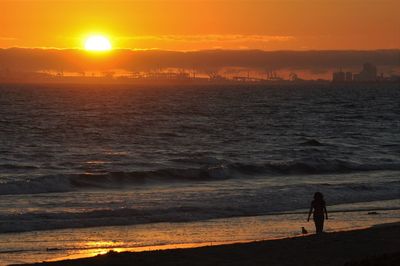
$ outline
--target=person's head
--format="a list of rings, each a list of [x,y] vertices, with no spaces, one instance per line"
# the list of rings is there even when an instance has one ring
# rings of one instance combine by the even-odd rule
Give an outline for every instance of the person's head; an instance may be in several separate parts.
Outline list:
[[[314,200],[319,201],[323,201],[324,199],[323,194],[320,192],[316,192],[314,195]]]

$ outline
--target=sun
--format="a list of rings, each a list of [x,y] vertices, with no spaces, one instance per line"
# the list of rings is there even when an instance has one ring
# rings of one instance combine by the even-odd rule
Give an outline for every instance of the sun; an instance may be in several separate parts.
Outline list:
[[[108,51],[112,49],[112,47],[110,41],[105,37],[100,35],[93,35],[95,36],[91,36],[86,39],[84,44],[85,50],[92,51]]]

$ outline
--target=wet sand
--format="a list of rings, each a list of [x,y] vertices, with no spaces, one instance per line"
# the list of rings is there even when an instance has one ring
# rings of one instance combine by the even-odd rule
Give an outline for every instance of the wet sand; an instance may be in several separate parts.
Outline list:
[[[195,266],[200,265],[267,265],[271,266],[300,265],[320,265],[400,265],[399,257],[400,247],[400,223],[375,226],[365,229],[343,232],[326,233],[321,236],[311,235],[298,237],[238,244],[234,244],[196,248],[138,252],[126,252],[118,253],[114,252],[90,258],[33,264],[30,265],[119,265],[187,265]]]

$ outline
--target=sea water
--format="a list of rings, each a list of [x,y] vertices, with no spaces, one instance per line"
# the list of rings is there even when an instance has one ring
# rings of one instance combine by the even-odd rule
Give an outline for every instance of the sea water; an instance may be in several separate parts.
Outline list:
[[[353,204],[364,202],[392,202],[400,197],[400,91],[398,86],[379,84],[371,86],[359,84],[345,86],[298,84],[286,86],[252,85],[218,86],[194,85],[137,87],[125,85],[54,85],[0,85],[0,239],[10,233],[37,232],[44,230],[154,224],[158,223],[195,222],[216,219],[274,214],[307,208],[315,190],[324,193],[328,205]]]

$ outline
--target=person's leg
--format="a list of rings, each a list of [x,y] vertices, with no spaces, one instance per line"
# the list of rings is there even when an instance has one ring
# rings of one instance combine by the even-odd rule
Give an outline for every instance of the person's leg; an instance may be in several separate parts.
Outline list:
[[[320,234],[324,231],[323,230],[324,219],[320,217],[315,217],[314,220],[315,225],[316,229],[316,233],[319,234]]]
[[[324,218],[322,217],[321,221],[320,224],[321,222],[320,227],[320,233],[323,233],[324,225]]]
[[[315,226],[315,230],[316,234],[318,234],[319,224],[318,226],[318,221],[314,216],[314,220],[313,218]]]
[[[322,232],[321,223],[321,219],[316,219],[316,233],[319,234]]]

